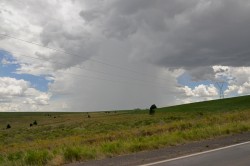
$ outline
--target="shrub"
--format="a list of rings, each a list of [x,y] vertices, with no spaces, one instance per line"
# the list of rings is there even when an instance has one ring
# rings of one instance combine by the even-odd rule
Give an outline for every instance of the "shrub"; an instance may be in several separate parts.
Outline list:
[[[11,128],[10,124],[7,124],[7,125],[6,129],[10,129]]]
[[[154,104],[150,107],[149,114],[152,115],[155,113],[155,109],[157,109],[156,105]]]
[[[33,123],[33,125],[37,125],[37,122],[36,119]]]

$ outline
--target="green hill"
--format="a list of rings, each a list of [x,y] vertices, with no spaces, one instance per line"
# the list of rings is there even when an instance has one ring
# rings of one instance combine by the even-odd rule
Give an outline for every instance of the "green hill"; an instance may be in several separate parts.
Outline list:
[[[165,107],[158,110],[165,111],[206,111],[217,111],[221,112],[226,111],[233,111],[237,110],[250,109],[250,96],[243,96],[239,97],[236,97],[223,99],[207,101],[194,103],[189,104],[177,105],[178,106]]]

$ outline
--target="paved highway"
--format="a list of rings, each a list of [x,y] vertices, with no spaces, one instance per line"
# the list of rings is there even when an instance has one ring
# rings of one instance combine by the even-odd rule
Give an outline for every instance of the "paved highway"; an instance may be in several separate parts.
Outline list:
[[[189,155],[172,159],[165,160],[147,164],[141,165],[142,166],[250,166],[250,142],[244,142],[246,143],[242,143],[225,147],[208,151]]]

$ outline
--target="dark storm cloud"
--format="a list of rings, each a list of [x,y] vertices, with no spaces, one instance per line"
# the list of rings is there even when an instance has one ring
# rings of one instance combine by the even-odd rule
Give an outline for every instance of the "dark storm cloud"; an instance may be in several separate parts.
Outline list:
[[[204,67],[189,68],[187,69],[188,73],[192,76],[193,81],[206,80],[214,80],[215,78],[215,74],[213,69],[211,68],[213,67],[206,66]]]
[[[169,44],[170,43],[176,51],[172,54],[167,53],[160,58],[159,64],[168,66],[179,67],[187,67],[208,66],[215,65],[238,66],[249,66],[250,50],[248,44],[250,41],[250,35],[249,31],[250,27],[250,10],[249,2],[245,1],[214,1],[204,9],[195,11],[189,14],[186,18],[187,23],[185,25],[177,27],[171,35]]]
[[[246,0],[235,1],[231,0],[194,0],[190,1],[182,0],[157,0],[153,1],[149,0],[131,0],[125,1],[121,0],[110,3],[106,10],[94,10],[91,15],[92,10],[88,11],[89,15],[96,16],[95,20],[102,22],[104,34],[107,34],[107,37],[111,37],[128,40],[133,43],[135,51],[141,44],[144,49],[139,50],[137,56],[161,66],[177,68],[183,68],[187,69],[206,66],[207,67],[215,65],[240,66],[250,66],[250,50],[249,46],[250,40],[250,2]],[[97,15],[95,12],[101,12],[104,16],[96,19]]]

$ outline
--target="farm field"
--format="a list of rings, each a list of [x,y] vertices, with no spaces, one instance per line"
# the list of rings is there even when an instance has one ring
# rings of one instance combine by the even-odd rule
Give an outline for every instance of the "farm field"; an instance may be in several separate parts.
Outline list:
[[[176,145],[184,143],[238,133],[250,131],[250,96],[239,97],[181,105],[156,109],[155,115],[149,115],[147,110],[135,110],[83,113],[34,112],[12,113],[0,113],[0,165],[61,165],[67,163],[105,158],[120,155],[155,149],[163,147]],[[5,129],[8,123],[11,128]],[[36,120],[37,125],[33,124]]]

